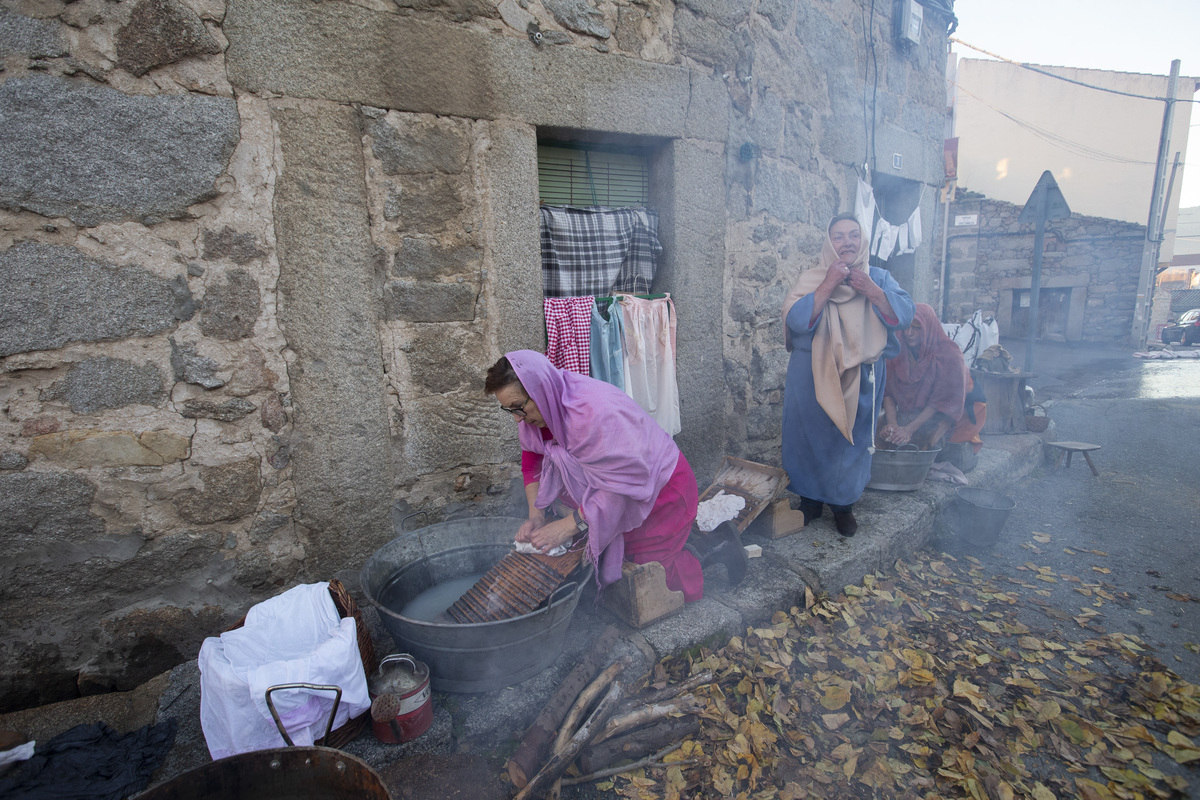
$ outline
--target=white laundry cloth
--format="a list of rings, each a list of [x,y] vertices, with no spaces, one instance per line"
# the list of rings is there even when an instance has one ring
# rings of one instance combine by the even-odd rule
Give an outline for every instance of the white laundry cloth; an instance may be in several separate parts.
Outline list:
[[[566,553],[569,549],[564,545],[560,545],[555,547],[544,553],[536,548],[532,543],[514,541],[515,551],[520,553],[539,554],[555,557],[560,556]]]
[[[0,767],[4,767],[13,764],[30,759],[35,754],[35,741],[30,741],[0,752]]]
[[[330,595],[328,582],[297,586],[251,608],[242,627],[205,640],[198,658],[201,675],[201,724],[212,759],[286,745],[269,712],[265,691],[272,686],[290,683],[308,683],[340,686],[342,695],[333,727],[337,728],[371,707],[353,617],[340,618]],[[295,746],[310,746],[325,733],[334,699],[333,691],[283,690],[272,693],[271,700]]]
[[[701,531],[708,532],[713,530],[722,523],[734,519],[745,506],[745,499],[736,495],[726,495],[722,489],[711,498],[698,504],[696,524]]]
[[[894,251],[899,232],[898,228],[892,225],[885,219],[881,217],[878,221],[875,235],[872,245],[872,254],[885,261],[890,258]]]
[[[970,484],[964,473],[952,464],[948,462],[934,462],[926,476],[930,480],[948,482],[953,484],[966,485]]]
[[[622,354],[625,376],[625,392],[639,404],[668,434],[673,436],[681,430],[680,401],[676,375],[675,348],[676,328],[675,309],[670,297],[655,299],[646,299],[628,295],[617,295],[622,314],[623,350]]]
[[[900,252],[903,254],[912,253],[919,247],[922,242],[922,230],[920,209],[919,204],[914,210],[905,224],[906,236],[906,241],[902,241]]]
[[[860,178],[857,181],[855,204],[855,215],[860,225],[863,239],[868,242],[872,241],[872,236],[876,210],[876,202],[872,187]]]

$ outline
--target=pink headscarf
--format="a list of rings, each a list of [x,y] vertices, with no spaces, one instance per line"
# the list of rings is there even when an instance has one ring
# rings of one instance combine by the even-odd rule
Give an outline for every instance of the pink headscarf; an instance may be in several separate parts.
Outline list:
[[[920,358],[914,358],[905,338],[901,337],[901,353],[896,357],[888,360],[885,395],[893,398],[900,409],[906,412],[918,413],[928,406],[956,421],[963,415],[968,376],[963,355],[957,344],[946,334],[931,305],[918,302],[915,306],[914,321],[921,328]]]
[[[545,454],[536,504],[546,508],[563,494],[578,505],[589,526],[587,553],[597,568],[597,579],[601,587],[619,580],[624,553],[623,534],[644,522],[676,467],[680,453],[672,438],[624,392],[605,382],[554,367],[544,355],[526,349],[506,354],[528,396],[535,402],[554,438],[543,441],[540,428],[524,422],[517,426],[522,449]]]

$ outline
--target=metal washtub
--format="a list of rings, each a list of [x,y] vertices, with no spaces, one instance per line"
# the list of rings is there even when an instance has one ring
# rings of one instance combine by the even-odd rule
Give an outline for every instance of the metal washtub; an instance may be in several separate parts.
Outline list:
[[[866,484],[868,488],[890,491],[912,491],[920,487],[941,449],[920,450],[914,445],[905,445],[900,448],[893,450],[877,448],[872,457],[870,481]]]
[[[399,649],[428,664],[433,689],[450,692],[482,692],[516,684],[541,672],[558,657],[574,610],[592,572],[586,558],[578,571],[552,594],[547,604],[532,613],[500,621],[462,624],[423,621],[400,615],[399,609],[428,588],[453,579],[486,572],[512,550],[513,537],[525,519],[501,517],[449,520],[402,534],[375,552],[362,567],[361,579],[364,596],[376,607]]]

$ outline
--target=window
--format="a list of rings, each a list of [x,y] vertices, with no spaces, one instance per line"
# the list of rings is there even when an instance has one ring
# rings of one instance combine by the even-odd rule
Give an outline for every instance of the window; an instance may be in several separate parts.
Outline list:
[[[542,204],[562,206],[647,207],[649,195],[649,170],[648,157],[642,148],[546,141],[538,144],[539,195]]]

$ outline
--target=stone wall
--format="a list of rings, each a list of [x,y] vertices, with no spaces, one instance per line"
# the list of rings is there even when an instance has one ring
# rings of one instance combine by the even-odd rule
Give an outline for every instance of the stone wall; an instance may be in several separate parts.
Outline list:
[[[1057,329],[1048,338],[1117,342],[1129,340],[1145,235],[1145,225],[1074,214],[1069,219],[1046,222],[1040,287],[1058,293],[1068,305]],[[947,321],[962,321],[978,309],[997,318],[1002,336],[1013,334],[1014,292],[1019,306],[1021,293],[1028,295],[1033,264],[1034,226],[1017,223],[1023,207],[984,198],[960,195],[950,208],[951,227],[948,232]],[[975,219],[975,225],[954,225],[955,218]]]
[[[483,370],[507,349],[542,346],[536,147],[540,136],[637,144],[651,149],[652,195],[666,252],[656,285],[677,299],[683,431],[676,439],[705,482],[728,454],[777,463],[785,357],[778,311],[788,284],[818,254],[825,220],[851,204],[855,165],[902,152],[904,167],[891,173],[915,186],[940,184],[945,19],[928,9],[923,45],[903,51],[891,43],[890,8],[873,15],[865,2],[754,0],[334,0],[4,0],[0,14],[0,370],[0,538],[8,555],[0,569],[0,695],[6,709],[134,684],[196,653],[200,641],[283,587],[353,569],[393,534],[394,519],[415,508],[437,519],[522,506],[514,426],[480,390]],[[928,246],[917,254],[909,288],[925,300],[933,279]],[[933,191],[921,208],[933,228]]]

